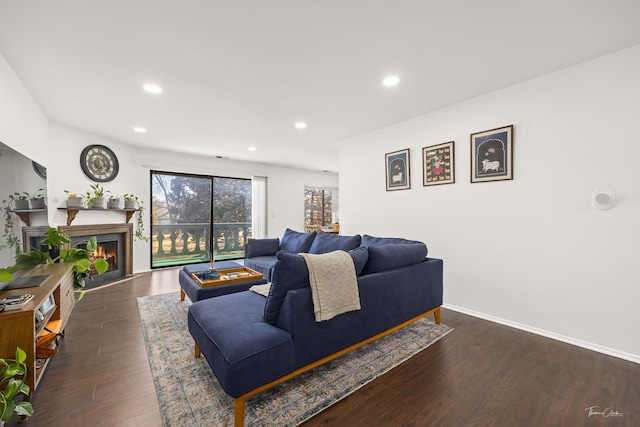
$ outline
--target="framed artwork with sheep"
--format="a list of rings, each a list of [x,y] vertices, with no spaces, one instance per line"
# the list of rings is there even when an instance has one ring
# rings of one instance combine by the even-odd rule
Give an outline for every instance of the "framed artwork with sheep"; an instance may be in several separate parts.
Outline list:
[[[410,181],[409,148],[385,154],[386,178],[386,191],[392,191],[397,190],[410,189]]]
[[[505,180],[509,180],[513,179],[513,125],[512,125],[471,134],[471,183]]]

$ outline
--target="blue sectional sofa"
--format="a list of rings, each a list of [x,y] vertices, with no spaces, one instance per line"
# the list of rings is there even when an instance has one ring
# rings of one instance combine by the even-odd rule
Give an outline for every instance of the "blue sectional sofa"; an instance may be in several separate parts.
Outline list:
[[[287,228],[284,233],[281,239],[276,238],[270,239],[249,239],[245,245],[245,252],[244,265],[263,274],[265,280],[271,280],[272,271],[276,261],[276,255],[280,250],[295,254],[300,253],[322,254],[337,250],[343,250],[347,251],[361,246],[361,235],[349,236],[341,236],[332,234],[311,232],[311,233],[298,232]]]
[[[433,313],[436,323],[440,323],[440,308],[443,296],[443,263],[441,259],[427,258],[427,248],[424,243],[402,239],[349,236],[358,242],[358,246],[347,251],[352,258],[356,275],[361,308],[321,322],[316,322],[307,265],[301,255],[280,250],[275,254],[271,271],[271,286],[267,297],[252,291],[239,292],[199,301],[190,306],[188,316],[188,328],[196,343],[196,357],[203,354],[223,388],[236,401],[236,425],[243,425],[245,398],[283,381],[292,374],[298,374],[321,362],[326,361],[373,338],[378,338],[408,323]],[[331,244],[344,245],[347,237],[319,233],[313,236],[309,251],[313,248],[315,239],[321,238],[314,251],[329,251]]]

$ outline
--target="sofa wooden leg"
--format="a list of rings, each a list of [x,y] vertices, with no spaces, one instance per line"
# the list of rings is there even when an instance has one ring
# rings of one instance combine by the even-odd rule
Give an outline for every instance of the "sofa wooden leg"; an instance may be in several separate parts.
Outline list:
[[[196,359],[200,357],[201,353],[200,349],[197,343],[195,343],[194,346],[194,351],[195,357]]]
[[[240,397],[235,399],[235,424],[234,422],[235,427],[243,427],[244,423],[245,403],[246,398],[243,396]]]
[[[437,324],[441,324],[441,311],[439,306],[434,312],[434,317],[436,325]]]
[[[180,292],[180,301],[184,301],[185,299],[185,293],[183,289],[181,287]]]

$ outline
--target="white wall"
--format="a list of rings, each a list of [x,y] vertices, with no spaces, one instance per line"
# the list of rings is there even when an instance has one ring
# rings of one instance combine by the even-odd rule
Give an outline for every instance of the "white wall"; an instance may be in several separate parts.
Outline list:
[[[47,132],[48,120],[22,83],[10,67],[4,58],[0,53],[0,141],[8,146],[47,167]]]
[[[90,144],[101,144],[110,147],[119,158],[120,170],[118,176],[111,182],[102,184],[104,188],[115,194],[134,193],[142,199],[148,210],[150,206],[150,170],[249,178],[255,175],[268,177],[268,237],[280,237],[287,227],[302,230],[304,226],[304,185],[335,187],[339,184],[337,174],[278,167],[254,163],[187,155],[151,149],[140,149],[84,132],[52,121],[50,128],[49,139],[51,146],[48,172],[49,190],[49,221],[52,226],[66,225],[66,212],[55,208],[65,206],[66,194],[64,190],[77,193],[85,193],[93,182],[86,177],[80,168],[79,157],[83,148]],[[103,211],[80,211],[72,225],[124,222],[123,213]],[[135,240],[134,245],[134,272],[148,271],[150,267],[150,243]],[[148,217],[145,223],[145,235],[149,233],[150,228]]]
[[[629,49],[343,142],[340,152],[340,183],[341,227],[345,234],[363,233],[385,236],[401,236],[426,241],[430,256],[445,259],[445,304],[453,308],[640,362],[640,341],[638,337],[640,289],[636,266],[640,255],[640,139],[638,128],[640,111],[640,46]],[[514,181],[470,184],[470,133],[514,124]],[[456,184],[423,188],[421,148],[455,139]],[[411,190],[386,192],[384,153],[411,148]],[[596,211],[590,205],[590,193],[598,185],[611,185],[617,192],[620,204],[610,211]]]
[[[32,194],[41,188],[46,188],[46,182],[35,174],[31,165],[31,158],[46,166],[47,158],[47,133],[48,123],[47,119],[17,76],[10,67],[2,55],[0,55],[0,143],[0,177],[0,200],[6,200],[9,194],[15,192],[27,192]],[[14,251],[5,249],[0,252],[0,268],[13,264]],[[34,214],[32,226],[46,224],[46,219],[44,215]],[[4,218],[0,215],[0,229],[4,230]],[[19,233],[17,223],[24,225],[18,219],[14,227],[15,233]],[[0,239],[0,245],[5,244],[4,239]]]

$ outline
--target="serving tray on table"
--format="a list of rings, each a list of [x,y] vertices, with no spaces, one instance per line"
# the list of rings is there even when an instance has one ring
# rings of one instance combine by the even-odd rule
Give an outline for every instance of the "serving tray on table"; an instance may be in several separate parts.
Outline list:
[[[255,271],[247,267],[238,267],[236,268],[222,269],[217,271],[221,274],[219,278],[202,280],[198,275],[199,272],[192,273],[192,277],[201,287],[206,287],[231,284],[254,280],[258,280],[263,278],[263,274]]]

